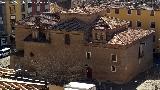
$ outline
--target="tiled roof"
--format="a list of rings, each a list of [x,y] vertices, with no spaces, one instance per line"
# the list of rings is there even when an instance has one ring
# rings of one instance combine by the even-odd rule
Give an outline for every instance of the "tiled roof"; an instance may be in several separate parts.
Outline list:
[[[68,10],[67,11],[61,10],[61,13],[73,13],[86,14],[90,14],[99,12],[103,10],[106,10],[108,8],[125,8],[129,9],[127,8],[132,9],[138,9],[153,10],[159,10],[160,8],[160,7],[157,6],[155,9],[155,5],[153,8],[151,5],[143,4],[144,5],[138,4],[134,4],[130,2],[131,3],[105,3],[98,5],[100,6],[95,6],[87,5],[84,7],[83,8],[79,7],[75,7]]]
[[[54,25],[60,20],[58,20],[54,17],[49,16],[45,15],[39,15],[37,16],[31,16],[27,17],[24,19],[20,21],[18,21],[18,24],[22,25],[26,25],[31,26],[35,25],[35,23],[36,17],[40,17],[41,21],[40,19],[41,23],[50,25]]]
[[[79,20],[75,18],[68,20],[58,24],[54,26],[54,30],[60,30],[73,31],[82,31],[86,29],[87,28],[87,24],[82,21]]]
[[[9,90],[16,90],[14,89],[23,90],[38,90],[44,87],[45,84],[35,83],[22,81],[9,79],[10,78],[16,77],[15,76],[15,70],[14,69],[0,68],[0,89]],[[25,79],[29,79],[27,78],[22,78]]]
[[[101,5],[102,7],[106,6],[104,7],[111,8],[123,8],[136,9],[141,9],[150,10],[154,10],[154,8],[146,5],[139,5],[127,4],[129,5],[125,4],[110,4],[108,5],[104,6],[106,5]]]
[[[94,30],[103,30],[110,29],[114,29],[118,27],[120,27],[124,25],[126,25],[130,22],[123,20],[121,20],[117,18],[111,17],[99,17],[97,21],[95,23]]]
[[[0,89],[7,90],[16,90],[14,89],[23,90],[40,90],[42,85],[43,86],[45,85],[42,84],[34,83],[19,81],[13,80],[5,78],[0,78]]]
[[[13,69],[1,68],[0,69],[0,77],[4,75],[10,75],[15,74],[15,70]]]
[[[146,36],[151,34],[155,31],[151,30],[147,30],[139,29],[138,30],[132,29],[127,29],[129,30],[120,33],[116,35],[114,35],[114,36],[108,43],[108,44],[117,45],[125,45],[130,44],[135,41],[139,39],[141,39]]]
[[[147,80],[145,81],[135,89],[140,90],[148,90],[146,89],[150,90],[148,89],[153,90],[157,90],[155,89],[159,90],[160,88],[160,80],[156,79],[158,80],[154,79],[156,80]]]
[[[86,6],[83,8],[78,7],[70,9],[66,11],[61,11],[61,13],[72,13],[85,14],[90,14],[102,11],[104,8],[102,8],[98,6],[91,7],[90,5],[88,6]]]

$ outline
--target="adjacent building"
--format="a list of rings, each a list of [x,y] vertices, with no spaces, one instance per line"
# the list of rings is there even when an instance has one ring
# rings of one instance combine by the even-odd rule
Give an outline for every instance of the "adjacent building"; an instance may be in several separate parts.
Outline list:
[[[28,9],[27,13],[30,15],[32,15],[41,14],[43,12],[48,12],[50,8],[49,5],[50,7],[49,0],[26,0],[26,1],[28,5],[27,6],[27,11]]]
[[[159,32],[160,28],[160,24],[158,19],[160,16],[160,10],[158,8],[154,8],[145,6],[140,6],[136,8],[131,5],[132,6],[123,6],[117,5],[113,5],[111,6],[107,6],[106,9],[107,9],[106,12],[107,15],[111,16],[124,20],[130,21],[130,23],[129,27],[132,28],[136,28],[151,29],[156,31],[156,33],[153,40],[155,43],[153,51],[157,53],[159,53],[160,51],[160,36],[159,38],[160,34]]]
[[[20,20],[23,19],[28,16],[33,15],[42,14],[40,13],[49,11],[49,1],[47,0],[6,0],[5,3],[5,12],[4,10],[6,17],[5,15],[6,26],[6,30],[9,35],[15,34],[15,23]]]
[[[21,4],[21,0],[6,0],[5,3],[5,14],[6,26],[6,30],[8,35],[15,34],[15,25],[16,21],[18,21],[22,19]]]
[[[0,33],[6,32],[5,31],[5,27],[4,22],[5,24],[4,19],[4,4],[1,0],[0,2]]]
[[[67,12],[60,12],[60,20],[53,19],[54,17],[45,16],[41,16],[31,17],[22,21],[20,21],[16,28],[16,47],[18,51],[17,53],[22,53],[17,56],[16,55],[12,56],[11,67],[16,68],[15,66],[22,66],[19,68],[26,69],[31,72],[35,72],[37,76],[41,78],[45,78],[49,80],[60,77],[64,79],[75,79],[81,77],[93,78],[101,81],[105,81],[109,80],[116,83],[126,83],[134,77],[139,73],[144,71],[152,65],[153,57],[153,52],[152,54],[153,46],[153,40],[154,30],[134,29],[129,28],[129,22],[127,21],[105,15],[100,11],[98,11],[103,9],[91,8],[87,10],[85,9],[78,12],[74,12],[74,10],[70,10]]]

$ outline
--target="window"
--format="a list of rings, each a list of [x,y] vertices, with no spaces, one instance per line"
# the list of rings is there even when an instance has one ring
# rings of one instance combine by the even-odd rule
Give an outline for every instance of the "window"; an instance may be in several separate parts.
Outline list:
[[[70,38],[69,34],[65,34],[65,44],[70,45]]]
[[[39,13],[40,9],[40,6],[37,6],[37,10]]]
[[[31,8],[32,7],[32,3],[28,3],[28,8]]]
[[[86,52],[86,57],[87,59],[91,59],[91,52]]]
[[[95,39],[98,40],[98,35],[99,34],[95,33]]]
[[[131,14],[131,9],[128,9],[128,14]]]
[[[115,14],[119,14],[119,8],[116,8],[115,10]]]
[[[137,15],[141,15],[141,10],[139,8],[137,11]]]
[[[150,16],[154,16],[155,13],[154,10],[151,10]]]
[[[112,72],[116,72],[116,67],[115,66],[111,66],[111,70]]]
[[[139,21],[137,21],[137,27],[141,27],[141,22]]]
[[[21,12],[25,12],[25,4],[22,4],[21,8]]]
[[[10,19],[10,23],[11,27],[14,26],[15,26],[16,20],[14,19]]]
[[[112,62],[117,62],[117,55],[115,54],[111,54],[111,58]]]
[[[16,18],[16,16],[15,15],[11,15],[10,18],[11,20],[15,20]]]
[[[103,36],[104,37],[102,33],[101,32],[100,39],[101,40],[103,40]]]
[[[11,5],[13,6],[10,6],[10,14],[14,14],[16,12],[15,5]]]
[[[145,43],[140,43],[138,56],[139,60],[141,58],[143,58],[144,54],[144,47]]]
[[[108,7],[107,9],[107,13],[110,13],[110,9]]]
[[[129,27],[132,27],[132,21],[129,21]]]
[[[151,22],[150,27],[151,28],[155,28],[155,22]]]

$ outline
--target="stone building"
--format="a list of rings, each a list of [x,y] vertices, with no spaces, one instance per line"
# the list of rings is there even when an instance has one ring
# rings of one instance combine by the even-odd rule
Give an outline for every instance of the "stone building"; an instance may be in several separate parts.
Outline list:
[[[130,80],[139,73],[144,71],[152,65],[153,55],[152,51],[153,49],[153,37],[154,31],[150,30],[136,29],[132,29],[128,28],[129,22],[112,17],[105,16],[101,14],[93,13],[87,14],[89,13],[63,13],[63,11],[60,15],[60,20],[56,20],[50,17],[45,16],[41,16],[31,17],[20,22],[19,23],[16,28],[16,48],[20,54],[12,56],[11,67],[16,68],[19,66],[18,68],[26,69],[31,72],[36,72],[36,75],[45,78],[52,79],[59,76],[63,75],[63,78],[72,78],[85,77],[86,74],[92,78],[102,81],[110,80],[111,81],[119,84],[128,82]],[[89,75],[85,71],[85,66],[90,67]]]

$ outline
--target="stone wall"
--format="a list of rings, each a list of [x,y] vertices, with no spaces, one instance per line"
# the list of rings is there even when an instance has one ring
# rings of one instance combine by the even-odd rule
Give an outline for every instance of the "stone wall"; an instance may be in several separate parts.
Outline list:
[[[79,32],[67,32],[51,31],[50,36],[51,34],[51,43],[35,42],[28,41],[24,42],[24,57],[19,60],[14,61],[14,64],[21,64],[25,70],[26,69],[32,72],[37,72],[38,76],[46,78],[51,78],[53,79],[59,75],[63,75],[65,77],[64,75],[69,76],[75,75],[84,77],[85,65],[87,64],[92,68],[93,78],[103,81],[109,80],[114,82],[117,83],[124,83],[128,81],[141,72],[148,68],[152,63],[153,58],[152,55],[152,48],[153,50],[152,43],[153,45],[152,39],[152,35],[149,36],[134,43],[128,47],[123,46],[123,48],[120,48],[116,49],[107,47],[107,45],[99,43],[97,45],[89,44],[84,44],[83,33]],[[138,54],[139,50],[140,42],[145,42],[144,51],[144,56],[139,64]],[[70,45],[66,45],[64,42],[64,37],[65,33],[67,33],[71,35],[71,41]],[[117,62],[113,62],[111,59],[111,54],[116,54],[117,56]],[[86,52],[91,52],[91,58],[89,59],[86,58]],[[116,68],[116,72],[112,72],[111,70],[111,66],[115,66]],[[19,37],[22,38],[24,37]]]
[[[24,40],[30,33],[31,35],[31,33],[30,29],[27,29],[20,25],[16,26],[16,34],[15,35],[17,36],[14,36],[18,38],[15,38],[16,44],[16,49],[19,50],[23,50],[24,48]]]

